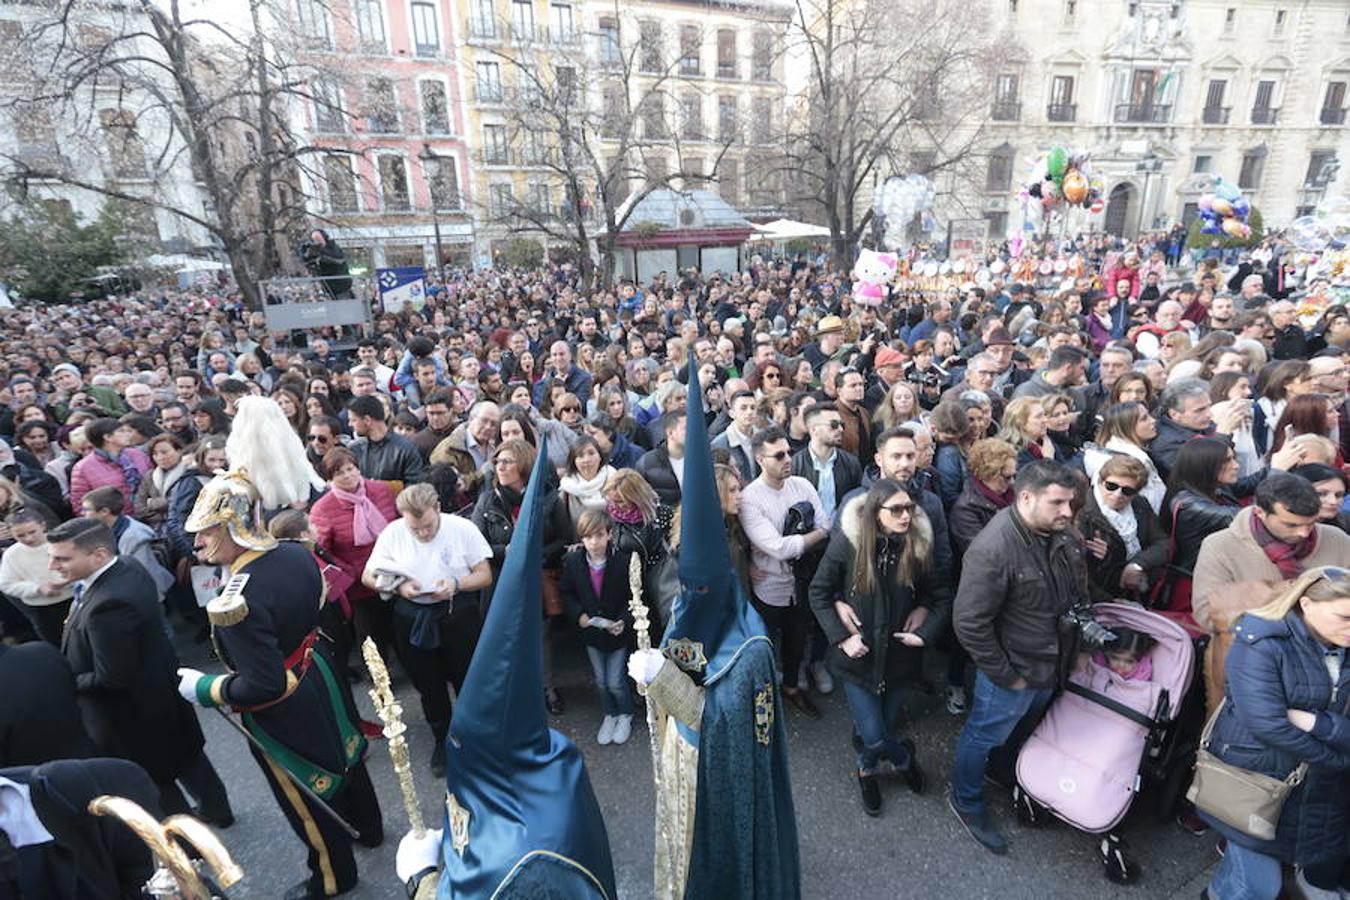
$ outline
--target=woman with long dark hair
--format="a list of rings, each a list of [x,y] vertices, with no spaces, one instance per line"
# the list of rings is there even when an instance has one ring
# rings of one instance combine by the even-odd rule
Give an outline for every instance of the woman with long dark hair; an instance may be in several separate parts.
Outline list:
[[[1256,393],[1260,395],[1253,410],[1253,435],[1257,453],[1264,455],[1272,448],[1276,435],[1276,426],[1289,399],[1314,390],[1310,364],[1304,360],[1287,360],[1270,364],[1262,369],[1257,379]]]
[[[923,648],[941,636],[950,609],[947,588],[934,570],[932,529],[925,514],[900,482],[886,478],[872,485],[859,503],[850,503],[842,509],[840,526],[834,533],[808,590],[811,607],[833,649],[830,664],[841,678],[853,720],[859,784],[865,813],[873,817],[880,813],[881,798],[876,776],[883,758],[902,772],[911,791],[922,794],[926,783],[911,740],[892,737],[903,702],[903,687],[920,675]]]
[[[1307,433],[1329,438],[1332,433],[1332,408],[1329,396],[1321,393],[1311,393],[1290,397],[1273,431],[1271,452],[1275,453],[1284,447],[1288,439]],[[1344,463],[1338,453],[1337,465]]]

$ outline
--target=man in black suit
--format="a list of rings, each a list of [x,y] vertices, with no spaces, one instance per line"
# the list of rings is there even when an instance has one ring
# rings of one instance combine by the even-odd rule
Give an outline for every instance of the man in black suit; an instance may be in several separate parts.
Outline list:
[[[6,811],[0,829],[0,862],[12,846],[14,866],[0,866],[0,900],[25,900],[29,898],[79,898],[85,900],[137,900],[144,896],[142,888],[155,869],[149,847],[117,818],[92,815],[86,810],[90,801],[103,794],[124,797],[138,804],[158,820],[161,816],[157,788],[142,768],[127,760],[98,758],[57,761],[41,765],[0,769],[0,807]]]
[[[176,782],[180,780],[200,803],[200,817],[223,828],[234,822],[225,788],[203,751],[204,739],[194,709],[177,694],[177,657],[165,634],[157,590],[149,574],[136,561],[117,557],[112,531],[95,519],[74,519],[48,533],[51,567],[74,586],[74,600],[62,639],[61,651],[74,674],[77,698],[86,728],[100,754],[132,760],[143,767],[160,788],[164,810],[174,813],[191,811]]]
[[[0,767],[34,765],[52,760],[94,756],[94,747],[84,727],[77,704],[74,678],[60,651],[43,640],[17,646],[0,645],[0,754]]]

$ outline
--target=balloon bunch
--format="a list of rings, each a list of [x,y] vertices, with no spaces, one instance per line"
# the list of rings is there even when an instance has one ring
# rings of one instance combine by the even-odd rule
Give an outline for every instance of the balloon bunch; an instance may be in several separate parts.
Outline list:
[[[1104,181],[1092,171],[1089,154],[1084,151],[1072,151],[1058,145],[1034,162],[1027,182],[1019,193],[1023,217],[1023,230],[1033,231],[1062,205],[1089,209],[1092,213],[1100,213],[1104,207]]]
[[[1325,199],[1316,209],[1314,215],[1298,217],[1285,230],[1285,237],[1300,250],[1314,254],[1330,249],[1337,250],[1350,246],[1350,198],[1339,196]]]
[[[885,216],[885,228],[883,240],[887,248],[898,249],[905,244],[908,227],[916,215],[931,209],[936,195],[935,187],[927,177],[917,174],[911,174],[904,177],[894,176],[877,186],[874,192],[873,207],[875,213]],[[931,215],[924,219],[924,230],[928,231],[935,227]]]
[[[1221,176],[1215,176],[1210,192],[1200,196],[1198,203],[1202,234],[1224,234],[1231,238],[1242,239],[1250,237],[1251,229],[1247,221],[1251,210],[1250,203],[1242,195],[1237,186],[1225,181]]]

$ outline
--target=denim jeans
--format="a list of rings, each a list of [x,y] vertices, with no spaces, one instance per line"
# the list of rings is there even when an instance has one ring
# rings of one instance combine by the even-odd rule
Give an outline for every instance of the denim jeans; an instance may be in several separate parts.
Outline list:
[[[1048,703],[1052,693],[1049,688],[1030,688],[1015,690],[999,687],[981,671],[976,676],[973,703],[956,748],[952,784],[953,805],[962,813],[979,814],[984,813],[983,781],[990,751],[1004,744],[1026,715],[1039,715]]]
[[[591,664],[596,684],[601,694],[603,711],[606,716],[631,715],[635,709],[627,681],[626,668],[629,652],[625,647],[610,652],[587,645],[587,651]]]
[[[1281,865],[1279,860],[1229,841],[1223,858],[1217,867],[1208,886],[1209,900],[1274,900],[1280,895],[1283,883]]]
[[[852,714],[855,731],[863,745],[858,754],[858,769],[865,774],[873,773],[882,759],[887,759],[899,770],[907,769],[912,761],[911,755],[906,747],[889,733],[898,716],[903,702],[903,692],[898,688],[892,688],[879,695],[847,679],[840,679],[844,686],[845,696]]]

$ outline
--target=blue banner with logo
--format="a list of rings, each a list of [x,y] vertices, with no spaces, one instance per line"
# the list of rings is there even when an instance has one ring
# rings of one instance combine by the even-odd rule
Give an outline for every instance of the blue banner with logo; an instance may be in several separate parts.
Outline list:
[[[421,267],[395,267],[377,269],[376,280],[382,309],[386,312],[397,313],[403,310],[405,305],[410,303],[415,310],[419,310],[424,306],[426,299],[425,270]]]

